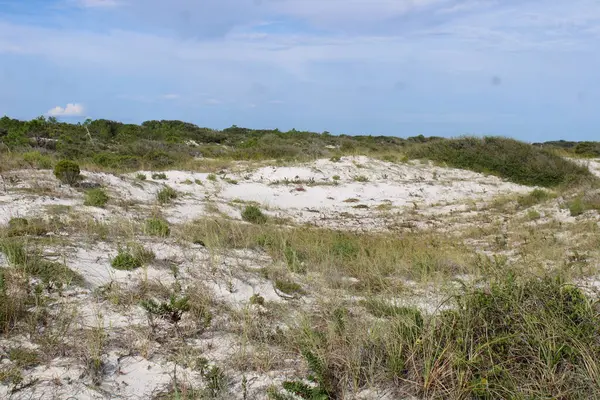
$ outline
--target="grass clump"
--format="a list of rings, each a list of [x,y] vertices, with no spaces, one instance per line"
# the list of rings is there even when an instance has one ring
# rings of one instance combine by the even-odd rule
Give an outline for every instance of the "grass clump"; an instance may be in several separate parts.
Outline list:
[[[281,292],[288,295],[295,295],[304,294],[305,292],[299,284],[289,280],[283,279],[276,279],[274,283],[274,287]]]
[[[146,221],[145,228],[145,233],[151,236],[166,237],[170,235],[170,229],[169,225],[167,221],[161,218],[155,217],[156,218],[151,218]]]
[[[161,204],[167,204],[171,202],[172,202],[172,200],[176,199],[178,195],[176,191],[172,188],[168,186],[166,186],[159,191],[158,190],[157,197],[157,201]]]
[[[472,170],[476,172],[493,174],[507,179],[513,182],[526,185],[548,187],[556,187],[593,179],[592,175],[588,169],[565,159],[548,150],[511,139],[498,137],[487,137],[481,138],[466,137],[456,139],[432,141],[428,143],[410,148],[408,153],[411,158],[423,158],[446,164],[453,167]]]
[[[255,224],[262,224],[266,223],[267,219],[266,215],[257,207],[253,205],[249,205],[244,208],[241,214],[243,220]]]
[[[141,173],[137,173],[136,175],[136,179],[143,181],[144,181],[148,178],[147,177],[145,174]]]
[[[157,180],[166,180],[168,179],[166,174],[161,172],[162,173],[153,173],[152,175],[152,179]]]
[[[16,217],[10,219],[8,225],[8,229],[6,233],[8,237],[27,236],[27,235],[36,236],[41,236],[47,233],[48,231],[46,224],[41,220],[36,219],[32,220],[29,220],[25,218]]]
[[[570,212],[571,216],[578,216],[589,210],[600,210],[600,193],[591,193],[589,194],[580,195],[569,201],[566,205]]]
[[[142,267],[142,260],[134,256],[129,250],[125,249],[119,249],[117,254],[111,261],[111,265],[114,269],[121,270],[130,271]]]
[[[318,316],[313,314],[299,324],[291,334],[293,347],[300,350],[308,364],[313,383],[307,387],[298,383],[283,385],[284,391],[274,392],[284,396],[290,392],[310,399],[308,388],[319,387],[330,398],[352,398],[349,390],[356,391],[379,384],[390,388],[393,399],[411,395],[418,398],[439,399],[455,398],[476,399],[508,398],[527,399],[556,398],[581,399],[596,398],[598,394],[597,373],[600,363],[600,319],[594,302],[581,290],[556,277],[522,278],[504,271],[503,276],[495,279],[486,288],[466,288],[454,298],[451,309],[427,316],[415,309],[391,306],[379,301],[367,301],[363,304],[372,313],[384,319],[376,320],[325,308]]]
[[[520,196],[517,201],[520,207],[526,208],[534,205],[539,204],[553,197],[552,196],[551,193],[545,190],[541,189],[535,189],[526,195]]]
[[[103,188],[97,188],[95,189],[91,189],[86,192],[85,196],[84,205],[89,206],[104,208],[106,204],[109,200],[109,197]]]
[[[78,164],[72,161],[68,160],[60,160],[56,165],[54,169],[54,176],[58,179],[63,183],[70,185],[74,185],[79,181],[81,177],[80,172],[80,168]]]
[[[27,249],[24,241],[20,239],[15,238],[13,239],[7,239],[0,241],[0,251],[4,253],[10,265],[23,272],[39,279],[45,284],[61,287],[66,284],[74,284],[79,285],[83,284],[83,279],[80,275],[61,263],[49,261],[45,259],[34,249]]]
[[[369,178],[363,175],[356,175],[358,176],[354,176],[353,180],[356,182],[359,182],[364,183],[369,181]]]
[[[208,174],[207,178],[209,181],[216,182],[217,180],[217,176],[215,174],[211,173],[212,174]]]

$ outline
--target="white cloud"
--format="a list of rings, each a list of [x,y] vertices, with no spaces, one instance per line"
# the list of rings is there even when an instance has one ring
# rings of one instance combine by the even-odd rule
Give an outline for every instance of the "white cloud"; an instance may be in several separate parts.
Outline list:
[[[162,97],[167,100],[172,100],[179,99],[180,97],[180,95],[176,94],[166,94],[162,96]]]
[[[57,106],[48,111],[46,115],[57,117],[64,116],[62,117],[82,116],[84,112],[84,108],[83,105],[76,103],[68,103],[65,107]]]

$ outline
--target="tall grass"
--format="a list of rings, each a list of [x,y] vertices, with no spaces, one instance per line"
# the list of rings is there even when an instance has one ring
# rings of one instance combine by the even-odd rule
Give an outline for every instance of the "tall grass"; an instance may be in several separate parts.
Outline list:
[[[409,395],[430,399],[584,399],[597,398],[600,391],[600,320],[592,300],[579,289],[568,285],[556,278],[518,278],[514,275],[506,274],[484,289],[471,288],[452,299],[453,309],[428,316],[411,307],[384,314],[379,318],[366,318],[337,305],[318,316],[312,315],[295,325],[290,335],[292,347],[306,358],[312,376],[321,392],[331,399],[349,398],[360,389],[374,385],[390,388],[397,399]],[[288,392],[303,389],[301,381],[284,384]],[[282,389],[274,398],[289,398]]]

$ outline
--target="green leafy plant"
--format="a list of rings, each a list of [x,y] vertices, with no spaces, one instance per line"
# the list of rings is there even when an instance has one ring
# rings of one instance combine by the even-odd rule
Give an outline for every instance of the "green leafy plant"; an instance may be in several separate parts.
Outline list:
[[[157,180],[166,180],[168,179],[166,174],[161,172],[162,173],[153,173],[152,175],[152,179]]]
[[[217,177],[216,175],[211,173],[207,177],[208,180],[215,182],[217,181]]]
[[[60,160],[56,165],[54,169],[54,176],[58,179],[63,183],[70,185],[74,185],[79,181],[81,177],[80,172],[80,168],[78,164],[72,161],[68,160]]]
[[[137,258],[126,249],[119,249],[117,254],[111,261],[111,266],[116,269],[129,271],[142,267],[142,261],[138,258]]]
[[[256,224],[263,224],[267,222],[267,218],[259,208],[253,205],[249,205],[244,208],[241,214],[243,220]]]
[[[170,228],[168,223],[166,220],[159,218],[151,218],[146,221],[145,228],[145,233],[151,236],[166,237],[170,235]]]
[[[84,205],[96,207],[103,208],[109,200],[109,197],[105,191],[101,188],[97,188],[95,189],[91,189],[86,192],[85,196]]]
[[[136,179],[143,181],[144,181],[148,178],[147,177],[145,174],[141,173],[137,173],[136,175]]]
[[[189,297],[187,296],[179,297],[172,293],[168,301],[163,301],[161,302],[154,299],[142,300],[141,305],[151,317],[156,317],[167,320],[176,325],[181,319],[184,313],[190,310]]]

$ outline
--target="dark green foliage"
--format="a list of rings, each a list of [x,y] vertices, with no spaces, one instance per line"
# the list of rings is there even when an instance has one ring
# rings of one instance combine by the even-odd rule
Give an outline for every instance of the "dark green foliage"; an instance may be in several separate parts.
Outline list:
[[[72,161],[68,160],[60,160],[56,165],[54,169],[54,174],[61,182],[69,185],[73,185],[79,181],[80,177],[80,169],[78,164]]]
[[[164,173],[153,173],[152,175],[152,179],[159,180],[165,180],[167,179],[167,175]]]
[[[145,233],[151,236],[166,237],[170,235],[170,228],[168,223],[166,220],[159,218],[151,218],[146,221]]]
[[[421,146],[412,147],[409,152],[410,158],[424,158],[447,164],[453,167],[468,169],[478,172],[494,174],[520,184],[550,187],[572,184],[587,179],[591,179],[591,174],[587,168],[579,166],[555,154],[548,150],[510,139],[497,137],[486,137],[482,138],[466,137],[465,138],[435,141]]]
[[[290,295],[304,294],[304,291],[300,285],[296,283],[289,280],[283,279],[277,279],[274,283],[275,288],[284,293]]]
[[[263,224],[267,222],[267,217],[263,213],[258,207],[251,205],[247,205],[244,209],[241,214],[243,220],[256,224]]]
[[[109,197],[104,190],[100,188],[91,189],[86,192],[85,196],[84,205],[96,207],[103,208],[109,200]]]
[[[145,309],[150,316],[156,317],[168,320],[170,322],[175,324],[180,321],[183,314],[184,313],[190,310],[189,297],[185,296],[181,297],[171,294],[171,295],[168,301],[159,302],[153,299],[145,300],[141,302],[141,306]]]
[[[121,270],[126,270],[128,271],[136,269],[142,266],[142,260],[136,257],[128,251],[124,249],[119,249],[118,253],[111,261],[111,266],[116,269]]]

